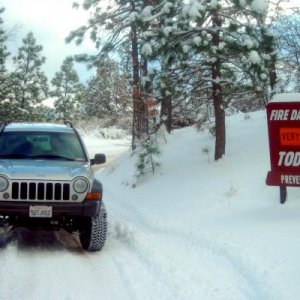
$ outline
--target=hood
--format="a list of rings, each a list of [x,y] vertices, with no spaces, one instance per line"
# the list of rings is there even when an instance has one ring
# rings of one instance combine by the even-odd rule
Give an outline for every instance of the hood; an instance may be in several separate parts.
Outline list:
[[[29,160],[21,159],[12,159],[8,160],[0,160],[0,174],[6,175],[9,179],[14,180],[61,180],[65,181],[72,180],[74,177],[81,176],[88,178],[91,181],[93,174],[91,168],[87,162],[66,161],[50,160],[35,160],[27,159]]]

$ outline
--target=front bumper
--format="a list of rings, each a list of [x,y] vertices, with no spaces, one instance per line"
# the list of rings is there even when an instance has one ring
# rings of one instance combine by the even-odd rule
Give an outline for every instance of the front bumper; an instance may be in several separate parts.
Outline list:
[[[46,201],[41,202],[35,201],[36,202],[14,201],[0,201],[0,216],[19,217],[24,218],[29,217],[29,207],[34,205],[41,206],[52,206],[52,219],[56,218],[65,217],[93,217],[99,212],[100,206],[100,201],[96,200],[86,200],[81,203],[68,203],[64,202],[62,203],[44,202]]]

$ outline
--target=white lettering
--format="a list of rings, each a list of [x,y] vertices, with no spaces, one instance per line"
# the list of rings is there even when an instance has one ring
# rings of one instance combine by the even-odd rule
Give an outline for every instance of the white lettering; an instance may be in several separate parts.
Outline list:
[[[278,166],[281,166],[282,165],[283,159],[286,153],[285,151],[280,151],[279,153],[279,157]]]
[[[271,111],[270,120],[288,120],[289,118],[289,114],[290,110],[288,109],[285,110],[281,109],[279,110],[273,110]]]
[[[288,152],[285,157],[284,164],[286,166],[291,166],[293,163],[294,155],[296,155],[292,152]]]
[[[300,110],[293,109],[291,113],[291,118],[289,119],[294,120],[300,120]]]
[[[289,116],[289,110],[284,110],[283,120],[288,120]]]
[[[300,176],[298,175],[281,175],[281,183],[284,184],[295,184],[299,185],[300,183]]]
[[[272,120],[276,119],[277,110],[273,110],[271,111],[270,120]]]
[[[279,153],[278,166],[283,166],[281,165],[288,167],[292,166],[295,167],[299,167],[300,165],[300,152],[294,152],[290,151],[288,152],[284,151],[280,151]]]
[[[296,152],[293,163],[293,166],[297,167],[300,166],[300,152]]]

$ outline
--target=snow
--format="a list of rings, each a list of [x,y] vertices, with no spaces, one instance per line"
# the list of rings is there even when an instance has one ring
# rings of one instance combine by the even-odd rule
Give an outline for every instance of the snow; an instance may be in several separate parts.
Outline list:
[[[252,41],[253,40],[250,40],[249,38],[247,39],[243,42],[243,45],[247,47],[249,49],[253,48],[254,44]]]
[[[267,10],[268,6],[267,8],[267,2],[264,0],[253,0],[252,4],[251,5],[252,10],[258,13],[259,14],[265,14]]]
[[[198,46],[200,46],[202,41],[202,38],[198,36],[197,35],[194,39],[194,43]]]
[[[184,53],[188,53],[191,48],[189,45],[182,45],[182,48]]]
[[[109,232],[106,244],[101,252],[87,253],[80,249],[77,238],[61,231],[57,233],[18,231],[0,248],[0,300],[31,299],[88,299],[125,300],[130,299],[199,300],[264,300],[299,299],[300,289],[299,279],[300,275],[300,189],[288,187],[288,198],[285,204],[279,204],[279,188],[266,186],[265,179],[270,168],[268,143],[266,111],[245,114],[239,113],[227,118],[227,141],[226,156],[218,162],[213,161],[214,138],[205,129],[198,132],[192,127],[176,130],[170,135],[164,132],[159,132],[161,154],[159,160],[161,166],[156,173],[137,180],[134,176],[138,153],[130,153],[128,137],[106,140],[92,134],[83,136],[91,155],[97,150],[115,156],[106,166],[96,172],[96,177],[104,184],[104,202],[108,212]]]
[[[138,13],[136,12],[132,12],[131,14],[130,12],[129,18],[128,18],[130,22],[135,22],[138,18]]]
[[[300,93],[279,93],[281,94],[276,94],[270,102],[300,102]]]
[[[144,55],[149,56],[152,54],[152,48],[151,44],[146,42],[142,47],[141,51]]]
[[[218,5],[218,0],[211,0],[210,5],[211,8],[213,9],[217,9]]]
[[[153,7],[151,6],[147,6],[142,10],[141,14],[141,18],[147,18],[151,17],[153,9]]]
[[[247,3],[246,0],[239,0],[239,3],[242,8],[244,8],[245,7]]]
[[[165,14],[169,14],[174,5],[172,5],[174,4],[170,2],[166,2],[163,7],[162,9],[162,13]]]
[[[202,5],[201,1],[195,0],[190,0],[190,3],[185,5],[183,8],[183,16],[187,18],[189,17],[193,20],[196,20],[197,18],[201,18],[201,14],[205,9],[206,8]]]
[[[263,73],[261,75],[260,73],[260,78],[263,80],[267,80],[268,78],[267,74]]]
[[[255,64],[260,65],[261,61],[261,59],[257,51],[253,50],[252,50],[249,55],[249,58],[252,64],[255,65]]]
[[[163,28],[163,32],[165,36],[169,36],[169,34],[173,31],[173,27],[171,26],[166,26]]]

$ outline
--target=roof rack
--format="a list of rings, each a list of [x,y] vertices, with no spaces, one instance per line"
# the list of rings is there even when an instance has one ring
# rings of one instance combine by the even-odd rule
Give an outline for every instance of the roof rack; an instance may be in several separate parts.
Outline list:
[[[0,123],[0,133],[2,133],[7,125],[11,122],[8,121],[4,121],[6,122]]]
[[[64,124],[72,128],[74,128],[74,127],[71,121],[64,121]]]

